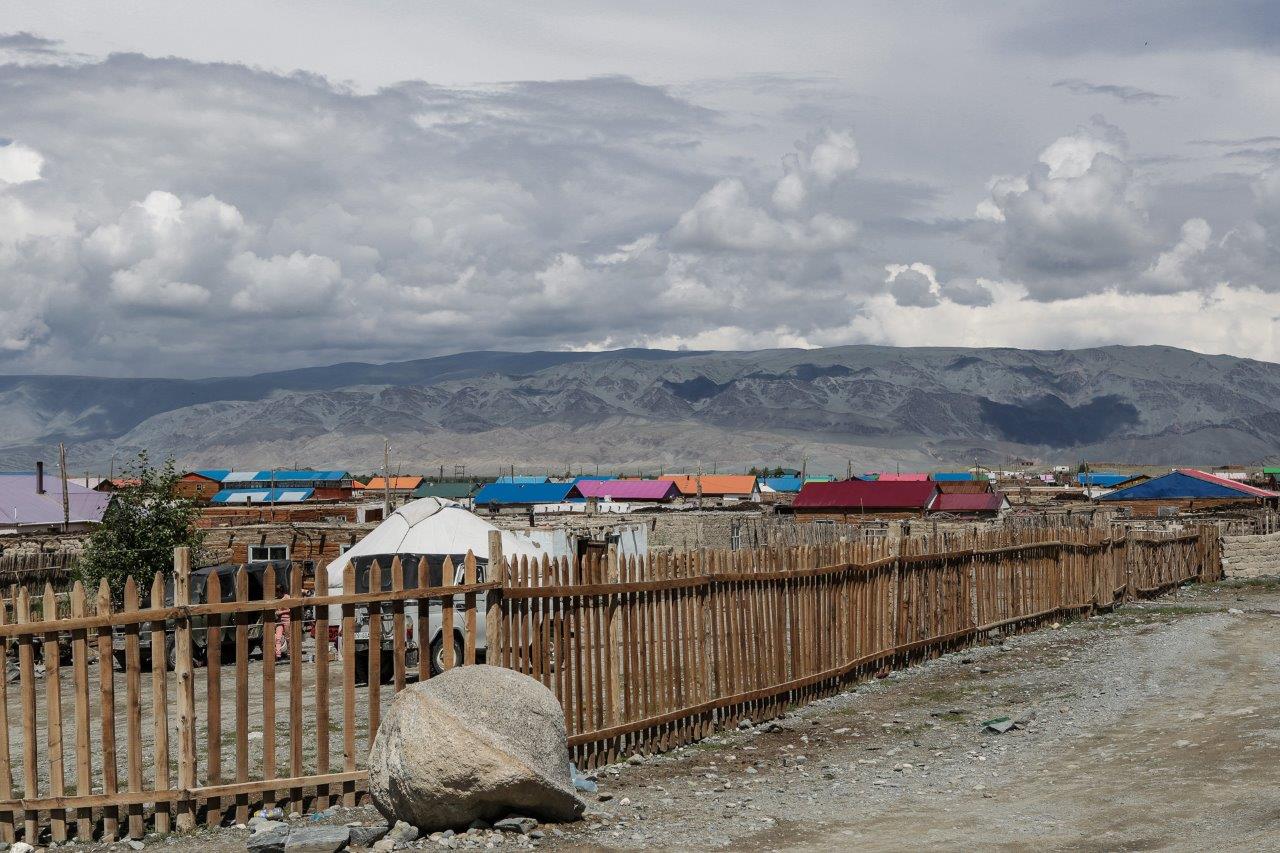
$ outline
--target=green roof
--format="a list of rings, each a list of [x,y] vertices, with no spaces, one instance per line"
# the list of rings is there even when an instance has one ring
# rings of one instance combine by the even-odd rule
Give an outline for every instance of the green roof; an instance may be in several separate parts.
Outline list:
[[[437,497],[452,500],[460,500],[471,496],[475,491],[474,483],[467,482],[425,482],[412,492],[412,498]]]
[[[1280,476],[1280,467],[1264,467],[1261,472],[1266,475],[1275,475]]]

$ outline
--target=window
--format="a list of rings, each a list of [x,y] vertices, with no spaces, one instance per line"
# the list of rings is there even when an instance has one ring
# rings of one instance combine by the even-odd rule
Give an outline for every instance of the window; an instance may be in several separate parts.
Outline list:
[[[249,546],[249,562],[281,561],[289,559],[289,547],[286,545],[260,545],[260,546]]]

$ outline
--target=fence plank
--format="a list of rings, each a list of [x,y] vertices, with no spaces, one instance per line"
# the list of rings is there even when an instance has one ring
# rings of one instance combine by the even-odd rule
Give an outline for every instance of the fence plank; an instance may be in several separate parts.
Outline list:
[[[206,775],[207,785],[215,787],[222,784],[222,719],[221,715],[222,699],[221,683],[222,679],[221,663],[222,645],[221,616],[212,615],[207,618],[205,633],[206,707]],[[208,575],[205,588],[204,600],[211,602],[222,601],[220,576],[216,571]],[[220,825],[222,818],[221,798],[210,797],[206,813],[206,824],[210,826]]]
[[[135,623],[125,628],[126,686],[127,777],[128,791],[139,794],[142,790],[142,738],[140,686],[141,674],[139,639],[139,624]],[[128,833],[131,838],[141,838],[144,832],[141,802],[131,802],[128,807]],[[136,581],[131,577],[126,580],[123,595],[123,612],[130,613],[138,611],[139,599]],[[46,597],[53,595],[50,587]]]
[[[178,786],[181,790],[190,790],[196,786],[197,755],[191,620],[181,615],[175,625],[175,672],[177,684],[177,703],[179,730]],[[184,546],[175,550],[174,605],[179,606],[190,604],[189,578],[190,570],[190,549]],[[196,815],[195,800],[185,796],[178,801],[177,828],[181,831],[189,831],[194,828]]]
[[[277,695],[276,672],[276,631],[278,623],[277,613],[274,607],[264,611],[261,643],[262,655],[263,751],[262,779],[267,780],[275,779],[279,776],[276,752],[276,705]],[[263,570],[263,601],[277,599],[278,582],[274,565],[268,563]],[[264,794],[269,805],[276,804],[278,791],[268,788]]]
[[[289,716],[290,738],[290,776],[296,778],[303,777],[303,694],[304,689],[302,661],[303,627],[303,566],[296,562],[291,565],[289,584],[289,595],[293,606],[289,609],[288,651],[290,667],[290,699]],[[301,810],[303,791],[299,785],[290,788],[290,805],[295,810]]]
[[[0,800],[13,800],[13,767],[11,759],[8,701],[8,679],[6,671],[6,677],[0,679]],[[12,809],[0,811],[0,840],[12,844],[16,839],[16,812]],[[8,622],[8,599],[0,599],[0,627]],[[7,643],[0,643],[0,648],[7,650]]]
[[[151,622],[152,676],[152,705],[154,748],[153,781],[155,790],[168,790],[171,784],[169,732],[168,691],[168,668],[171,663],[165,622],[161,619]],[[158,801],[155,805],[155,831],[163,835],[171,830],[170,803]],[[150,607],[157,610],[164,607],[164,583],[162,573],[157,573],[153,579],[150,598]],[[89,787],[81,786],[86,792]]]
[[[114,688],[114,658],[111,627],[105,627],[98,630],[97,641],[99,664],[101,747],[103,774],[103,793],[108,797],[114,796],[118,789]],[[118,808],[112,804],[103,808],[104,840],[116,839],[118,830]],[[97,615],[109,615],[112,609],[111,594],[104,578],[97,592],[96,609]]]
[[[316,763],[316,774],[325,775],[331,773],[330,752],[329,712],[330,694],[329,681],[331,644],[329,638],[328,606],[315,607],[315,621],[314,625],[315,673]],[[330,789],[328,785],[318,785],[316,794],[315,807],[319,810],[326,810],[330,804]],[[319,587],[322,577],[327,588],[327,571],[318,572],[315,582],[317,595],[321,592]]]
[[[251,613],[240,613],[235,616],[235,779],[237,783],[243,784],[249,780],[249,631]],[[249,601],[249,581],[247,567],[241,564],[236,571],[234,581],[235,601]],[[247,794],[237,794],[236,799],[236,823],[245,823],[249,818],[249,800]]]
[[[351,603],[343,603],[342,609],[341,644],[343,660],[343,716],[344,772],[351,773],[356,770],[355,699],[355,663],[356,659],[355,636],[355,606]],[[355,592],[355,567],[349,560],[344,569],[343,593],[352,596]],[[343,805],[349,808],[355,805],[355,782],[343,781]]]

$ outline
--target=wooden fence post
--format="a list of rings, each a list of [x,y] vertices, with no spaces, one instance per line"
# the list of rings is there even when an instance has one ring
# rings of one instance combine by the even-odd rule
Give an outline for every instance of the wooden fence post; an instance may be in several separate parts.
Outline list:
[[[195,828],[196,804],[188,792],[196,786],[196,731],[191,623],[189,615],[180,615],[175,621],[175,670],[177,686],[178,734],[179,751],[178,762],[178,787],[184,792],[178,803],[176,825],[179,831],[189,832]],[[181,546],[174,550],[174,607],[184,607],[190,603],[189,579],[191,565],[189,547]]]
[[[502,666],[501,650],[504,643],[502,619],[502,610],[503,588],[499,587],[486,591],[486,649],[485,660],[488,665]],[[491,530],[488,536],[488,563],[485,581],[498,581],[505,586],[507,581],[502,543],[501,530]]]
[[[623,647],[623,628],[619,605],[621,593],[615,592],[610,593],[607,614],[608,652],[606,660],[608,668],[607,673],[608,683],[607,687],[610,704],[608,710],[609,727],[621,724],[625,715],[622,681],[624,648]],[[608,545],[607,562],[607,583],[613,585],[621,583],[621,572],[617,543]]]

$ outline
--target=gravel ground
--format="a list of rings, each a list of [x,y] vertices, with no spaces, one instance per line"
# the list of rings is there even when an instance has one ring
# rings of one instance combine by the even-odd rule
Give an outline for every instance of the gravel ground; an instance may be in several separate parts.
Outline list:
[[[542,837],[426,839],[425,846],[536,846],[555,850],[664,849],[805,850],[853,849],[1150,850],[1280,850],[1280,584],[1222,584],[1181,589],[1167,597],[950,655],[808,706],[777,721],[722,735],[664,756],[603,769],[586,819],[574,825],[539,828]],[[177,850],[242,850],[247,831],[227,828],[186,838],[148,839],[148,845]],[[367,808],[333,813],[328,822],[373,823],[377,814]],[[1002,735],[983,730],[982,722],[1000,716],[1021,723]]]

